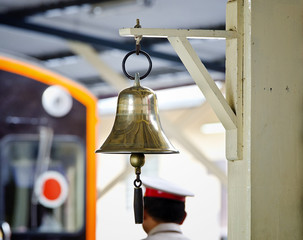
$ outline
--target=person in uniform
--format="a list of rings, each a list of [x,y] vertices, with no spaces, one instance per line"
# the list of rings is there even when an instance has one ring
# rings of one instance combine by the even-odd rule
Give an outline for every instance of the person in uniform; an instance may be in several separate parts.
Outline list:
[[[191,192],[163,179],[159,178],[146,178],[142,178],[143,184],[146,188],[144,196],[144,215],[142,227],[148,236],[143,240],[190,240],[184,236],[182,232],[180,227],[185,219],[187,214],[185,210],[185,198],[188,196],[195,196]]]

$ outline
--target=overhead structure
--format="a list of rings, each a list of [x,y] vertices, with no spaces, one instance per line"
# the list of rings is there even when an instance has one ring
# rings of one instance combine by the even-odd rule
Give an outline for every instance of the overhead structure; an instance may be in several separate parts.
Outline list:
[[[227,160],[237,160],[242,159],[242,72],[242,63],[241,58],[242,50],[242,33],[235,27],[230,30],[201,30],[179,29],[169,29],[131,28],[119,29],[120,36],[147,37],[162,37],[167,38],[200,89],[222,123],[226,130],[226,140],[227,144],[226,153]],[[210,38],[215,38],[219,39],[224,38],[228,41],[227,48],[227,58],[226,69],[232,68],[232,71],[227,71],[227,78],[226,80],[228,88],[226,93],[228,100],[226,100],[204,65],[190,44],[188,38],[197,38],[201,39]],[[242,19],[238,16],[236,23]],[[235,7],[241,8],[241,4]],[[232,55],[237,57],[231,58]]]
[[[69,44],[74,52],[86,59],[86,61],[96,68],[103,79],[120,91],[128,85],[127,80],[115,71],[109,66],[99,57],[97,52],[89,45],[85,43],[70,41]],[[225,173],[214,163],[207,158],[201,151],[201,149],[197,149],[194,145],[192,145],[182,129],[175,123],[171,121],[165,116],[161,116],[161,122],[165,127],[167,134],[171,137],[177,140],[180,144],[191,152],[197,161],[204,165],[210,173],[215,175],[220,181],[224,186],[227,186],[227,178]],[[128,171],[122,171],[122,177],[118,178],[101,191],[99,196],[101,197],[109,188],[113,186],[127,175]],[[180,131],[176,133],[175,129],[180,129]],[[186,120],[189,119],[187,115]],[[183,123],[186,121],[182,121]]]
[[[188,34],[184,36],[184,30],[173,30],[167,31],[155,28],[152,33],[159,32],[170,41],[190,73],[213,108],[226,130],[227,134],[226,154],[228,159],[241,161],[228,161],[228,239],[237,240],[268,239],[272,240],[283,239],[303,239],[302,224],[302,181],[303,177],[302,170],[302,81],[303,71],[300,67],[302,63],[302,52],[297,50],[302,41],[302,22],[302,13],[303,1],[274,1],[229,0],[227,4],[227,19],[226,24],[227,30],[236,32],[235,38],[226,36],[226,100],[219,95],[217,89],[213,87],[203,65],[197,61],[194,52],[188,43],[186,38],[195,37]],[[145,37],[152,36],[150,29],[122,29],[120,35],[139,34]],[[201,30],[201,37],[213,37],[213,35]]]

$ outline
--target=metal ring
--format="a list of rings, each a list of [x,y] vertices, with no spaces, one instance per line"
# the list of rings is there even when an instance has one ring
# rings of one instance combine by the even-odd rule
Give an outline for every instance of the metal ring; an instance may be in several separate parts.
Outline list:
[[[136,50],[129,52],[124,58],[122,62],[122,69],[124,73],[129,79],[134,80],[135,78],[136,77],[132,76],[126,71],[125,66],[126,61],[129,56],[137,52]],[[147,59],[149,63],[149,67],[147,71],[143,76],[139,78],[140,80],[143,79],[148,76],[151,71],[152,67],[152,62],[150,56],[144,51],[140,50],[139,53],[141,53],[146,56]]]
[[[135,180],[134,181],[134,186],[137,188],[141,187],[142,183],[143,182],[139,179],[140,180],[137,179]],[[137,185],[137,183],[138,183],[138,184]]]

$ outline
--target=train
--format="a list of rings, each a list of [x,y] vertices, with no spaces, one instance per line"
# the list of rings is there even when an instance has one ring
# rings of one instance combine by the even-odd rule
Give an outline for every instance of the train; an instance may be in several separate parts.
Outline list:
[[[0,53],[0,178],[0,239],[23,240],[94,240],[96,236],[96,200],[97,196],[96,183],[96,131],[98,122],[97,103],[96,97],[81,85],[57,73],[51,71],[31,60]]]

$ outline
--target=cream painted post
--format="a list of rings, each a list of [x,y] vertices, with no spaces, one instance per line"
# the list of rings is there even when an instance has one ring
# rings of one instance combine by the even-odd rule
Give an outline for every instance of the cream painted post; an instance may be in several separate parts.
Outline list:
[[[244,43],[243,66],[244,70],[243,91],[243,160],[228,162],[229,205],[228,209],[229,215],[228,240],[303,240],[303,234],[303,97],[303,4],[303,0],[292,1],[280,0],[244,0]]]
[[[235,39],[226,39],[226,98],[229,104],[237,113],[242,115],[241,122],[237,122],[243,126],[241,133],[243,141],[241,146],[242,152],[242,158],[236,161],[228,161],[228,239],[235,240],[251,240],[250,223],[251,218],[250,199],[250,176],[248,156],[250,147],[249,130],[249,125],[246,119],[243,112],[247,110],[242,104],[250,99],[244,90],[244,86],[245,82],[243,74],[243,43],[242,45],[243,37],[243,0],[236,0],[232,1],[228,1],[226,9],[226,30],[236,30],[242,36]],[[238,138],[233,133],[226,131],[226,152],[230,151],[230,146],[229,141],[233,141]],[[238,81],[242,81],[241,94],[237,89]],[[238,95],[242,98],[240,102],[238,100]],[[238,52],[238,56],[234,53]]]
[[[303,234],[303,113],[303,4],[303,0],[230,0],[227,5],[227,27],[236,28],[241,35],[241,22],[234,20],[243,18],[243,58],[235,61],[242,60],[243,73],[242,104],[231,93],[239,92],[235,90],[234,74],[239,74],[238,67],[231,62],[231,50],[235,48],[234,41],[227,41],[228,46],[227,53],[227,75],[228,87],[227,102],[239,115],[239,107],[243,109],[243,118],[241,122],[243,126],[243,160],[228,161],[228,240],[303,240]],[[136,29],[123,29],[122,35],[132,34],[165,36],[170,39],[172,43],[178,45],[176,49],[184,56],[190,71],[196,65],[195,73],[199,73],[201,69],[199,62],[192,58],[193,54],[185,38],[193,34],[204,36],[212,35],[218,37],[235,38],[234,31],[219,32],[182,30]],[[222,117],[223,122],[229,118]]]
[[[229,160],[242,160],[243,156],[243,134],[242,121],[243,103],[242,99],[243,67],[242,68],[243,60],[243,0],[238,3],[234,0],[227,2],[226,11],[227,11],[226,18],[226,31],[232,31],[237,32],[237,38],[226,38],[226,76],[225,80],[226,92],[226,99],[229,105],[236,114],[237,122],[237,129],[230,129],[226,128],[226,158]]]

